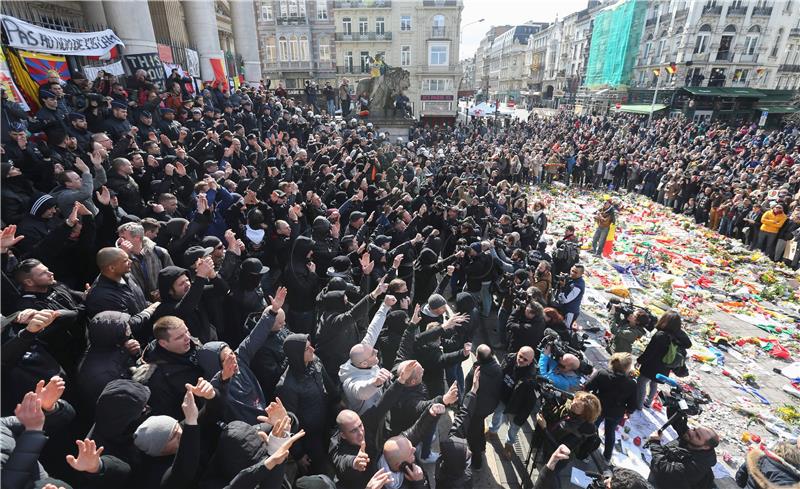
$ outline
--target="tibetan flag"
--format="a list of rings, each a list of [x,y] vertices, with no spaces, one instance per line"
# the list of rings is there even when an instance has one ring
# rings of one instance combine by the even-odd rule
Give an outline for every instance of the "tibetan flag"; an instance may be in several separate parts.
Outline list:
[[[19,50],[19,54],[26,66],[27,70],[30,75],[37,83],[42,84],[46,82],[48,77],[48,71],[53,70],[57,71],[62,80],[69,80],[71,77],[65,57],[61,56],[23,51]]]
[[[665,68],[667,72],[671,75],[674,75],[678,70],[676,63],[672,62],[674,63],[671,63]]]
[[[660,76],[660,68],[657,68],[652,70],[654,75],[656,76]]]

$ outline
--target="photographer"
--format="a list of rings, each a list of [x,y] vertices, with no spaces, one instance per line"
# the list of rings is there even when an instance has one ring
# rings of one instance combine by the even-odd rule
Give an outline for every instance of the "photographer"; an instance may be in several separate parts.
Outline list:
[[[542,307],[536,301],[530,300],[526,304],[518,306],[510,316],[507,324],[508,344],[507,351],[511,353],[517,352],[523,347],[527,346],[533,348],[538,347],[544,335],[545,325],[545,319]]]
[[[551,383],[557,388],[567,391],[576,391],[581,383],[581,379],[577,372],[580,366],[580,360],[575,354],[559,352],[555,356],[551,353],[553,349],[553,345],[558,341],[554,339],[549,337],[542,341],[548,342],[541,351],[539,362],[539,371],[541,376]]]
[[[649,440],[652,457],[648,481],[657,489],[711,489],[715,486],[712,468],[717,463],[715,449],[719,444],[719,436],[713,429],[703,426],[689,429],[686,414],[681,411],[672,422],[672,426],[678,434],[678,438],[662,446],[661,441],[662,432],[657,431],[650,435]],[[671,408],[666,411],[670,417],[674,414]]]
[[[501,340],[506,338],[506,329],[512,310],[519,302],[521,298],[523,302],[527,297],[524,291],[528,286],[528,272],[522,268],[511,273],[505,274],[497,286],[500,298],[500,304],[498,314],[497,330]]]
[[[580,314],[580,308],[585,289],[585,283],[582,277],[584,272],[584,265],[574,265],[570,270],[568,279],[562,277],[558,288],[558,292],[556,296],[557,308],[564,315],[566,327],[570,329],[577,318]]]
[[[597,428],[603,421],[605,425],[605,434],[603,455],[607,463],[611,462],[615,440],[615,430],[624,417],[626,411],[632,413],[637,409],[637,384],[631,377],[633,358],[630,353],[615,353],[610,358],[607,370],[601,370],[585,384],[585,389],[596,394],[601,401],[602,415],[596,422]]]
[[[647,311],[641,308],[636,308],[632,310],[629,306],[617,303],[618,304],[611,304],[612,323],[610,329],[613,336],[609,343],[608,348],[609,353],[632,352],[632,346],[634,342],[645,335],[648,329],[652,329],[655,320]]]
[[[551,271],[551,265],[549,261],[545,260],[540,260],[534,272],[534,279],[532,286],[539,290],[542,296],[542,307],[547,306],[546,302],[551,290],[553,278]]]
[[[642,476],[635,472],[629,469],[614,467],[609,475],[604,474],[602,480],[597,479],[589,486],[589,489],[649,489],[650,487]],[[567,446],[562,444],[558,448],[552,455],[546,464],[541,469],[534,485],[534,489],[548,489],[557,486],[558,482],[556,477],[555,468],[560,461],[567,460],[570,456],[570,450]]]

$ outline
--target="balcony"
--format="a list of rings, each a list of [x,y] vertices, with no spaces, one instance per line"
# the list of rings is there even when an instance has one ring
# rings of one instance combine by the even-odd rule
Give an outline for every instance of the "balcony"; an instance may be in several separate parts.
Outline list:
[[[781,72],[800,73],[800,64],[783,64],[778,66],[778,71]]]
[[[664,13],[658,18],[660,23],[662,24],[669,21],[671,14],[667,13]]]
[[[772,13],[773,7],[769,6],[767,7],[760,7],[754,8],[752,12],[752,16],[764,16],[769,17]]]
[[[339,1],[334,1],[334,9],[349,9],[372,8],[391,8],[391,0],[343,0]]]
[[[789,37],[800,37],[800,28],[791,28],[789,32]]]
[[[458,7],[458,0],[422,0],[423,7]]]
[[[335,69],[335,64],[333,61],[327,60],[329,61],[314,61],[314,66],[317,70],[324,71],[334,71]]]
[[[307,23],[307,18],[304,16],[298,16],[280,17],[279,15],[276,19],[278,25],[302,25]]]
[[[722,6],[720,5],[706,5],[703,7],[702,14],[705,15],[720,15],[722,11]]]
[[[719,51],[716,53],[715,60],[718,61],[728,61],[728,62],[732,61],[733,57],[733,52],[731,51]]]
[[[392,32],[377,33],[373,32],[369,33],[353,33],[349,34],[336,32],[335,35],[335,41],[346,42],[375,41],[379,42],[392,40]]]
[[[654,17],[654,18],[647,19],[645,25],[647,27],[655,25],[657,22],[657,18]]]
[[[747,12],[748,7],[746,6],[741,6],[737,7],[730,7],[727,12],[727,15],[734,16],[734,15],[745,16]]]
[[[435,26],[431,28],[431,38],[438,39],[445,38],[446,36],[446,27],[442,26]]]
[[[675,13],[675,17],[676,19],[686,17],[688,14],[688,8],[686,9],[679,10]]]

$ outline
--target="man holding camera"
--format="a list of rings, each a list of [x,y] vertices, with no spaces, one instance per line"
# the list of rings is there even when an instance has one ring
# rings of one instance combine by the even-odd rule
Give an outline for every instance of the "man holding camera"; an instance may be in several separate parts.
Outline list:
[[[551,341],[542,349],[539,361],[539,369],[540,375],[559,389],[567,391],[573,391],[577,390],[581,383],[581,377],[577,374],[581,364],[580,360],[576,355],[559,351],[553,351],[553,341]]]
[[[556,297],[558,311],[564,315],[564,321],[567,327],[571,328],[576,319],[580,314],[580,308],[585,289],[585,283],[582,277],[584,272],[584,266],[577,264],[570,269],[569,278],[562,281],[559,285],[559,292]]]
[[[679,435],[677,439],[663,445],[661,443],[661,431],[654,432],[648,439],[652,456],[648,481],[657,489],[709,489],[715,487],[712,468],[716,463],[716,456],[715,449],[719,444],[719,435],[711,428],[704,426],[699,426],[689,430],[686,413],[680,412],[672,423],[673,428]],[[670,408],[667,415],[672,416]]]
[[[646,330],[648,326],[652,329],[654,322],[651,322],[651,315],[645,310],[641,308],[635,308],[631,311],[626,305],[618,304],[611,304],[611,310],[613,321],[611,324],[610,330],[613,336],[609,341],[608,350],[610,354],[619,353],[631,353],[633,343],[646,334]]]

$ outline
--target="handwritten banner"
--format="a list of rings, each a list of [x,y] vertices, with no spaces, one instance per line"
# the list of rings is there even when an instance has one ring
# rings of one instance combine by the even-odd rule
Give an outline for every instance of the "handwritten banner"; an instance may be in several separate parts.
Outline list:
[[[129,67],[131,74],[135,74],[137,70],[141,69],[146,72],[150,80],[158,86],[160,90],[164,90],[164,67],[158,53],[146,53],[144,54],[129,54],[123,56]]]
[[[10,16],[2,15],[0,21],[5,31],[10,46],[25,50],[49,54],[83,56],[100,56],[108,52],[118,44],[124,45],[121,39],[110,29],[98,32],[80,33],[58,31],[37,26]]]

